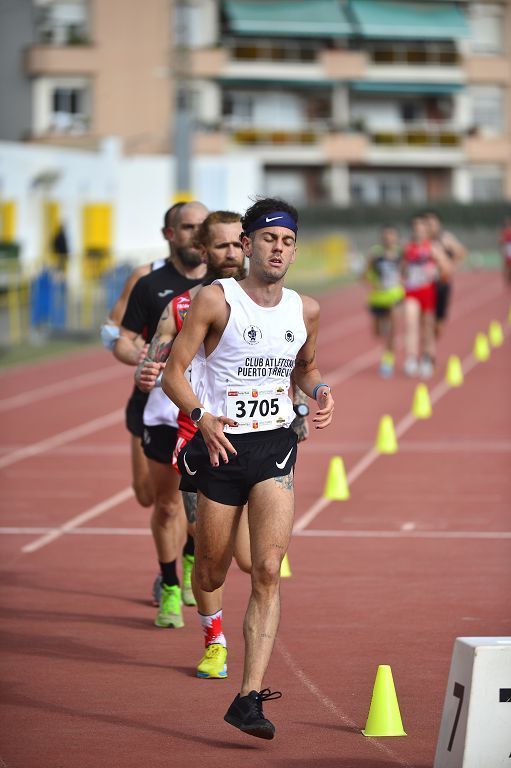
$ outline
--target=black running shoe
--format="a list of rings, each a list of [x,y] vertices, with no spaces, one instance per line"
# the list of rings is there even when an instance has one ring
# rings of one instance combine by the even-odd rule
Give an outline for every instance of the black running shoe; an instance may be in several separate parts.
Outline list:
[[[274,724],[264,717],[262,706],[263,701],[280,698],[283,694],[277,691],[272,692],[267,688],[259,692],[251,691],[248,695],[244,696],[237,695],[224,717],[224,720],[244,732],[255,737],[266,739],[273,739],[275,732]]]

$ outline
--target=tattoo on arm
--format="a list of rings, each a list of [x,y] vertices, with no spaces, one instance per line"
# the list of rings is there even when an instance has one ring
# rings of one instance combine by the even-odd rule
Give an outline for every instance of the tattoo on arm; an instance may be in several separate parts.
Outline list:
[[[151,342],[147,355],[148,359],[155,362],[165,362],[169,356],[172,345],[172,339],[164,341],[163,342],[161,336],[157,331]]]
[[[316,350],[314,349],[311,357],[309,360],[302,358],[297,358],[295,362],[296,367],[304,369],[307,369],[314,362],[316,355]]]
[[[295,383],[294,388],[294,395],[293,399],[295,404],[307,403],[308,397]]]

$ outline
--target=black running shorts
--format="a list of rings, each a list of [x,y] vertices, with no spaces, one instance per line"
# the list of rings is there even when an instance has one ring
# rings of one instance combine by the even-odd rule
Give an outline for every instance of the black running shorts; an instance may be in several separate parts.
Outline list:
[[[435,315],[437,320],[445,320],[447,317],[451,294],[451,284],[444,282],[436,282],[436,304]]]
[[[167,464],[171,467],[172,456],[177,438],[177,427],[172,427],[168,425],[160,425],[150,426],[144,425],[142,439],[143,450],[146,457],[162,464]]]
[[[226,432],[226,436],[237,451],[236,457],[231,455],[227,464],[221,463],[219,467],[211,467],[208,450],[199,430],[178,456],[178,464],[186,490],[190,490],[190,483],[195,484],[198,490],[211,500],[223,504],[233,506],[241,506],[247,503],[250,490],[254,485],[270,478],[287,475],[293,470],[297,454],[297,436],[294,430],[286,427],[257,433],[249,433],[238,435]]]
[[[142,438],[143,430],[143,415],[145,406],[148,398],[148,394],[135,387],[127,404],[125,412],[126,420],[126,426],[128,430],[133,436]]]

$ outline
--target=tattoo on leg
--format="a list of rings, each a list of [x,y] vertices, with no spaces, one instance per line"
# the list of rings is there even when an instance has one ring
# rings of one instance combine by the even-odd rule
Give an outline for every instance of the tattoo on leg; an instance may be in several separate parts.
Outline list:
[[[280,544],[276,543],[275,542],[272,546],[280,550],[285,550],[284,546]]]
[[[260,636],[261,638],[268,639],[273,639],[273,636],[271,634],[265,633],[261,633]]]
[[[274,479],[277,485],[286,490],[293,490],[293,474],[292,472],[287,475],[275,477]]]
[[[197,494],[190,492],[182,491],[182,495],[186,516],[189,523],[196,523],[197,505]]]

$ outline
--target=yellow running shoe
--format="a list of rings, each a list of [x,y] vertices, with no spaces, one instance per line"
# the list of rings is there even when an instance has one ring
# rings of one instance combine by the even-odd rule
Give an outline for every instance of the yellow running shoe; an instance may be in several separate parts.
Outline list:
[[[183,576],[182,595],[183,601],[186,606],[196,606],[197,604],[193,593],[191,577],[194,561],[194,555],[184,555],[182,561]]]
[[[202,678],[227,678],[227,666],[226,662],[227,654],[227,648],[217,643],[212,643],[206,647],[205,652],[197,667],[197,677]]]
[[[171,627],[176,628],[180,628],[184,627],[184,623],[181,608],[181,592],[180,587],[176,585],[170,586],[162,583],[159,611],[154,623],[156,626],[166,628]]]

